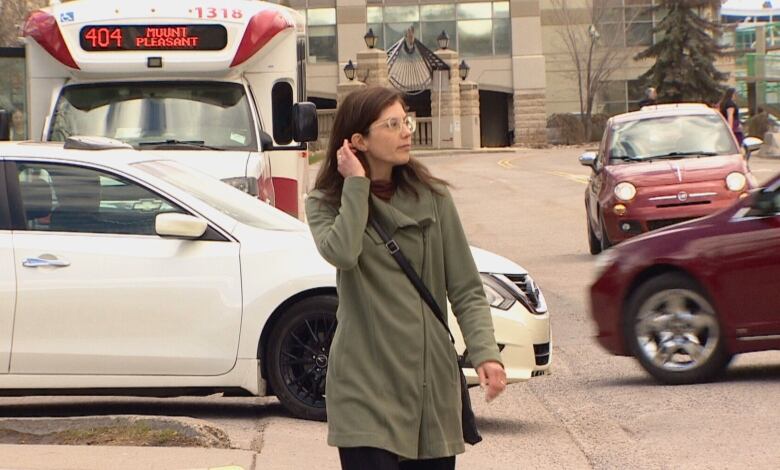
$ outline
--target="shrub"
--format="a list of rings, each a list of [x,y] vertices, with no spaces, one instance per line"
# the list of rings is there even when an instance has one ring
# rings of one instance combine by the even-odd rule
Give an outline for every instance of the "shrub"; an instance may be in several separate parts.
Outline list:
[[[579,116],[575,114],[570,114],[563,113],[552,115],[547,119],[547,128],[559,129],[556,136],[559,140],[558,142],[550,142],[554,144],[564,144],[568,145],[575,144],[582,144],[585,140],[585,129]]]
[[[609,119],[609,115],[604,113],[600,113],[591,115],[591,130],[590,141],[592,142],[601,141],[606,127],[607,120]]]
[[[748,119],[747,123],[747,136],[752,137],[757,137],[763,139],[765,134],[769,129],[769,117],[766,112],[762,112]]]

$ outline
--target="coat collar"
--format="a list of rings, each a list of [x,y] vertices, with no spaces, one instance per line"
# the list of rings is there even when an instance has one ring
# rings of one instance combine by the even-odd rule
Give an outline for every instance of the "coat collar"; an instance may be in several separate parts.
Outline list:
[[[419,199],[411,192],[398,189],[388,203],[371,194],[372,214],[391,236],[399,228],[411,226],[424,227],[436,221],[436,214],[433,194],[428,188],[417,185],[416,188],[419,195]]]

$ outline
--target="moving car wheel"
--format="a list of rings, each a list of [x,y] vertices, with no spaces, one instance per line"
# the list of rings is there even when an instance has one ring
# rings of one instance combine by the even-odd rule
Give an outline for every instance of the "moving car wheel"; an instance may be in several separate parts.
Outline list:
[[[296,417],[304,419],[326,421],[325,388],[329,351],[336,327],[336,312],[338,301],[335,296],[319,296],[306,299],[294,305],[285,312],[275,327],[268,347],[269,379],[276,395],[284,406]]]
[[[726,349],[717,315],[706,295],[695,282],[686,276],[676,273],[668,273],[647,281],[636,290],[629,303],[625,325],[625,336],[634,355],[648,372],[661,382],[669,384],[687,384],[708,381],[723,371],[732,358]]]

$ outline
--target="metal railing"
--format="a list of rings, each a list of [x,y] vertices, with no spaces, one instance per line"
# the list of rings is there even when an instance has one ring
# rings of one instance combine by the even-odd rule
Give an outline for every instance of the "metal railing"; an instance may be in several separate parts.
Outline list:
[[[310,149],[314,151],[326,148],[329,140],[336,112],[336,109],[317,109],[318,123],[318,137],[317,142],[310,145]]]
[[[336,111],[335,109],[317,109],[318,121],[318,138],[317,142],[314,146],[313,150],[322,149],[326,148],[330,135],[332,129]],[[417,117],[417,127],[412,137],[412,144],[414,148],[431,148],[433,145],[433,139],[432,118],[428,117]]]
[[[418,148],[429,148],[433,146],[432,118],[428,117],[416,117],[417,127],[412,137],[412,146]]]

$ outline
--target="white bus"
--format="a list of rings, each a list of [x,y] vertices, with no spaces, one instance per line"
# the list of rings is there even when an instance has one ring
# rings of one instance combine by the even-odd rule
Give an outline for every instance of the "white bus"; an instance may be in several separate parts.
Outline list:
[[[312,103],[305,102],[305,20],[297,11],[275,4],[251,0],[163,1],[78,0],[64,3],[54,2],[47,8],[33,12],[25,23],[27,66],[29,135],[44,141],[62,141],[73,135],[102,136],[121,140],[137,148],[166,152],[164,156],[200,169],[266,201],[296,217],[302,217],[302,198],[306,188],[307,158],[306,143],[317,138],[316,110]]]

